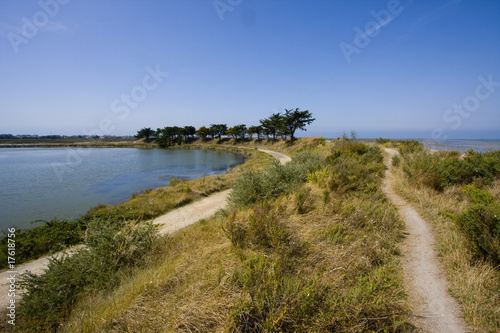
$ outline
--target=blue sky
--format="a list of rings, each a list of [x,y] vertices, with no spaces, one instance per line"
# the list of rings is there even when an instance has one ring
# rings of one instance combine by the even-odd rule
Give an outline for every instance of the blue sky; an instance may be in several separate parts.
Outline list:
[[[332,138],[355,129],[359,137],[426,138],[469,138],[500,139],[500,0],[313,0],[141,0],[0,0],[0,133],[25,134],[88,134],[133,135],[141,128],[192,125],[196,127],[217,123],[257,125],[258,121],[286,108],[309,109],[317,120],[302,135],[320,135]]]

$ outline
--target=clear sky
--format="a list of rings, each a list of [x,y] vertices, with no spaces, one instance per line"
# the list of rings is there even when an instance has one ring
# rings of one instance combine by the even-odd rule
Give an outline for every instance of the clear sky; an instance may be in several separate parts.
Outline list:
[[[141,127],[192,126],[197,127],[217,123],[257,125],[259,120],[291,108],[309,109],[317,120],[302,135],[320,135],[334,138],[355,129],[359,137],[430,138],[467,138],[500,139],[500,0],[490,0],[168,0],[0,0],[0,133],[21,134],[85,134],[134,135]]]

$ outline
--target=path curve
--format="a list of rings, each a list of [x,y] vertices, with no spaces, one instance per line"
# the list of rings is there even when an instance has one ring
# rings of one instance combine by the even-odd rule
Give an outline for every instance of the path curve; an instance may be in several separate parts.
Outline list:
[[[392,157],[398,153],[395,149],[384,149],[389,155],[385,162],[386,168],[386,175],[383,186],[383,190],[392,203],[397,206],[400,214],[405,222],[408,234],[405,241],[403,255],[403,262],[405,270],[405,279],[410,288],[410,296],[413,306],[413,312],[417,324],[426,331],[433,332],[451,332],[456,333],[467,332],[466,324],[457,301],[448,294],[446,280],[440,268],[440,264],[434,248],[434,237],[427,223],[408,202],[395,193],[393,186],[395,180],[390,170],[392,163]]]
[[[159,232],[161,235],[174,232],[198,221],[202,219],[211,217],[220,209],[225,207],[231,190],[226,190],[211,195],[207,197],[176,209],[154,219],[152,223],[160,225]],[[13,271],[6,271],[0,272],[0,311],[8,306],[12,298],[8,296],[10,287],[9,277],[14,276],[15,278],[19,275],[29,271],[35,274],[43,274],[45,271],[51,258],[55,257],[59,258],[64,254],[61,252],[50,256],[47,256],[19,265]],[[282,165],[286,163],[292,159],[284,154],[268,150],[259,149],[259,151],[269,154],[279,160]],[[20,299],[21,290],[17,290],[15,299],[17,303]],[[68,254],[75,252],[81,245],[69,249]]]
[[[209,196],[193,203],[179,208],[154,219],[152,223],[159,225],[159,233],[162,234],[171,233],[183,228],[200,220],[208,218],[214,215],[218,210],[223,208],[226,206],[227,200],[232,190],[226,190]],[[285,164],[291,160],[291,158],[284,154],[268,150],[258,149],[260,151],[268,154],[279,160],[281,164]]]
[[[257,149],[260,151],[268,154],[274,157],[279,160],[281,164],[285,164],[291,161],[291,157],[287,155],[273,151],[262,149]]]

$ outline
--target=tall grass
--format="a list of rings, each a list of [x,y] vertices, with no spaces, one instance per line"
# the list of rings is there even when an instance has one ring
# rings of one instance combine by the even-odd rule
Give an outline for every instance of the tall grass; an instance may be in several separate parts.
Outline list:
[[[232,329],[239,332],[356,331],[407,331],[412,329],[406,316],[408,312],[398,259],[398,243],[403,231],[402,223],[379,189],[380,179],[384,169],[380,149],[345,139],[337,142],[323,154],[326,158],[310,155],[306,158],[297,157],[294,161],[308,167],[294,166],[304,170],[290,190],[279,191],[279,196],[269,196],[265,186],[259,186],[263,180],[276,181],[279,177],[271,179],[259,174],[248,175],[240,191],[248,194],[250,188],[255,200],[244,200],[239,209],[234,208],[224,222],[224,229],[241,263],[232,275],[232,283],[243,291],[236,306],[231,312]],[[307,178],[312,182],[304,185]],[[325,190],[332,195],[325,196]]]
[[[248,193],[256,193],[254,201],[236,199],[230,209],[220,212],[217,217],[197,223],[160,241],[158,246],[142,258],[149,266],[131,270],[128,265],[121,272],[119,285],[104,292],[89,292],[71,307],[70,319],[59,329],[66,331],[139,332],[144,331],[159,332],[330,332],[387,331],[402,332],[415,331],[410,324],[398,255],[398,244],[403,232],[403,225],[396,212],[378,188],[383,165],[379,164],[380,152],[352,142],[312,147],[316,153],[298,154],[288,170],[275,165],[254,174],[258,186],[245,179],[253,187]],[[279,184],[280,177],[294,179],[295,185],[275,193],[264,184],[264,180]],[[351,154],[355,159],[354,170],[339,169],[331,155],[343,158]],[[350,180],[344,171],[357,178],[362,190],[342,190]],[[373,173],[366,170],[365,162],[369,164]],[[291,174],[290,170],[297,171],[299,176]]]
[[[451,292],[460,302],[467,322],[477,331],[491,332],[500,330],[500,322],[498,315],[500,300],[499,288],[500,282],[500,275],[498,271],[500,242],[500,206],[499,202],[500,152],[479,153],[470,151],[463,155],[456,152],[440,152],[433,154],[424,150],[418,143],[403,143],[400,148],[401,156],[400,166],[394,169],[398,180],[397,185],[398,191],[413,203],[420,212],[434,227],[438,241],[437,248],[444,265]]]

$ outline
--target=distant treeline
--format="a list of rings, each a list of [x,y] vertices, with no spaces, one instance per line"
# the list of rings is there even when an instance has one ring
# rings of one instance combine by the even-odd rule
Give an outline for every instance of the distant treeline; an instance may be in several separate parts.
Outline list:
[[[74,135],[70,136],[64,135],[42,135],[44,136],[36,135],[22,135],[4,134],[0,134],[0,140],[54,140],[77,139],[89,139],[112,138],[131,138],[131,136],[107,136],[101,137],[97,136],[79,135]]]
[[[307,110],[301,111],[298,107],[294,110],[285,110],[285,114],[277,113],[273,114],[269,117],[261,120],[259,125],[251,126],[241,124],[230,127],[225,124],[212,124],[209,126],[202,126],[197,129],[193,126],[186,126],[182,127],[174,126],[169,126],[155,130],[148,128],[144,128],[138,131],[135,137],[139,140],[143,138],[147,141],[156,141],[160,147],[166,147],[184,142],[188,142],[195,139],[196,137],[205,140],[218,138],[219,142],[223,137],[233,138],[237,140],[253,139],[254,135],[260,140],[264,137],[275,139],[280,137],[286,140],[289,137],[292,142],[295,140],[295,133],[297,129],[306,130],[305,126],[310,124],[316,119],[312,117],[312,113]]]

